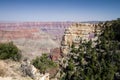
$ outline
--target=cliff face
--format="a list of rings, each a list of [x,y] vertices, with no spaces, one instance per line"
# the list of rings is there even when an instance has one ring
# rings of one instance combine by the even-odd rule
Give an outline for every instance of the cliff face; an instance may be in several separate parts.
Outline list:
[[[63,54],[67,55],[67,53],[68,53],[70,49],[69,49],[72,45],[74,43],[76,48],[79,46],[80,42],[81,39],[82,41],[85,40],[87,41],[91,39],[94,39],[94,35],[96,34],[93,34],[97,31],[98,33],[100,30],[98,26],[98,25],[86,23],[76,23],[70,26],[70,27],[65,30],[65,31],[61,45],[62,45],[61,50]]]
[[[20,49],[25,56],[32,56],[30,57],[41,55],[41,53],[50,53],[50,50],[56,48],[60,47],[61,43],[62,37],[66,28],[70,26],[73,23],[71,22],[21,22],[19,23],[0,23],[0,42],[11,41],[13,41]]]

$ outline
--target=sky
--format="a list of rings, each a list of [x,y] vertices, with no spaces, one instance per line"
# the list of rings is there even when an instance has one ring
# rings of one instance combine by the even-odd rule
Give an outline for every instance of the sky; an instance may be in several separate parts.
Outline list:
[[[120,0],[0,0],[0,21],[100,21],[111,20],[115,19],[120,18]]]

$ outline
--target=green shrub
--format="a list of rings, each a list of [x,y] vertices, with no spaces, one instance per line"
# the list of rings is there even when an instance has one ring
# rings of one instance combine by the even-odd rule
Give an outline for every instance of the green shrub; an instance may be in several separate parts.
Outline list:
[[[47,54],[42,54],[42,56],[38,57],[32,61],[32,63],[36,68],[40,70],[41,73],[45,73],[45,72],[50,70],[51,69],[56,67],[57,66],[56,63],[55,63],[49,58]]]
[[[19,61],[21,59],[22,55],[20,54],[20,50],[12,43],[14,42],[10,42],[6,43],[0,43],[0,59],[11,59],[17,61]]]

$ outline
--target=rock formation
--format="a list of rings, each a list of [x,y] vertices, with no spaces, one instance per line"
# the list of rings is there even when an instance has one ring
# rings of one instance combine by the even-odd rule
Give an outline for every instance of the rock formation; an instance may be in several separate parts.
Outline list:
[[[70,27],[66,29],[64,34],[63,39],[61,43],[62,47],[61,48],[62,53],[66,55],[67,55],[68,51],[69,53],[70,48],[74,42],[75,47],[77,48],[79,46],[80,42],[80,40],[84,41],[85,39],[87,41],[91,39],[94,39],[95,32],[97,32],[97,34],[100,30],[98,26],[94,24],[84,23],[76,23],[70,26]]]
[[[25,75],[25,77],[28,76],[30,77],[34,80],[49,80],[49,73],[41,74],[38,69],[36,69],[31,63],[30,65],[30,61],[27,59],[26,59],[22,62],[21,67],[21,69],[24,77]]]

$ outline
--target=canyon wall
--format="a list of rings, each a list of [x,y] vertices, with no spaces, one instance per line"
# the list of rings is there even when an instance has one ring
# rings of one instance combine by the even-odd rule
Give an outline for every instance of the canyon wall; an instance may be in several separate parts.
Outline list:
[[[61,50],[64,55],[67,55],[68,54],[70,49],[72,45],[73,43],[77,49],[78,48],[80,44],[81,39],[83,42],[84,40],[89,41],[90,39],[93,40],[95,39],[95,32],[99,34],[100,32],[100,26],[99,26],[96,24],[82,23],[75,23],[73,24],[69,27],[66,29],[65,28],[65,32],[63,36],[63,39],[61,43],[62,47],[61,45]]]

